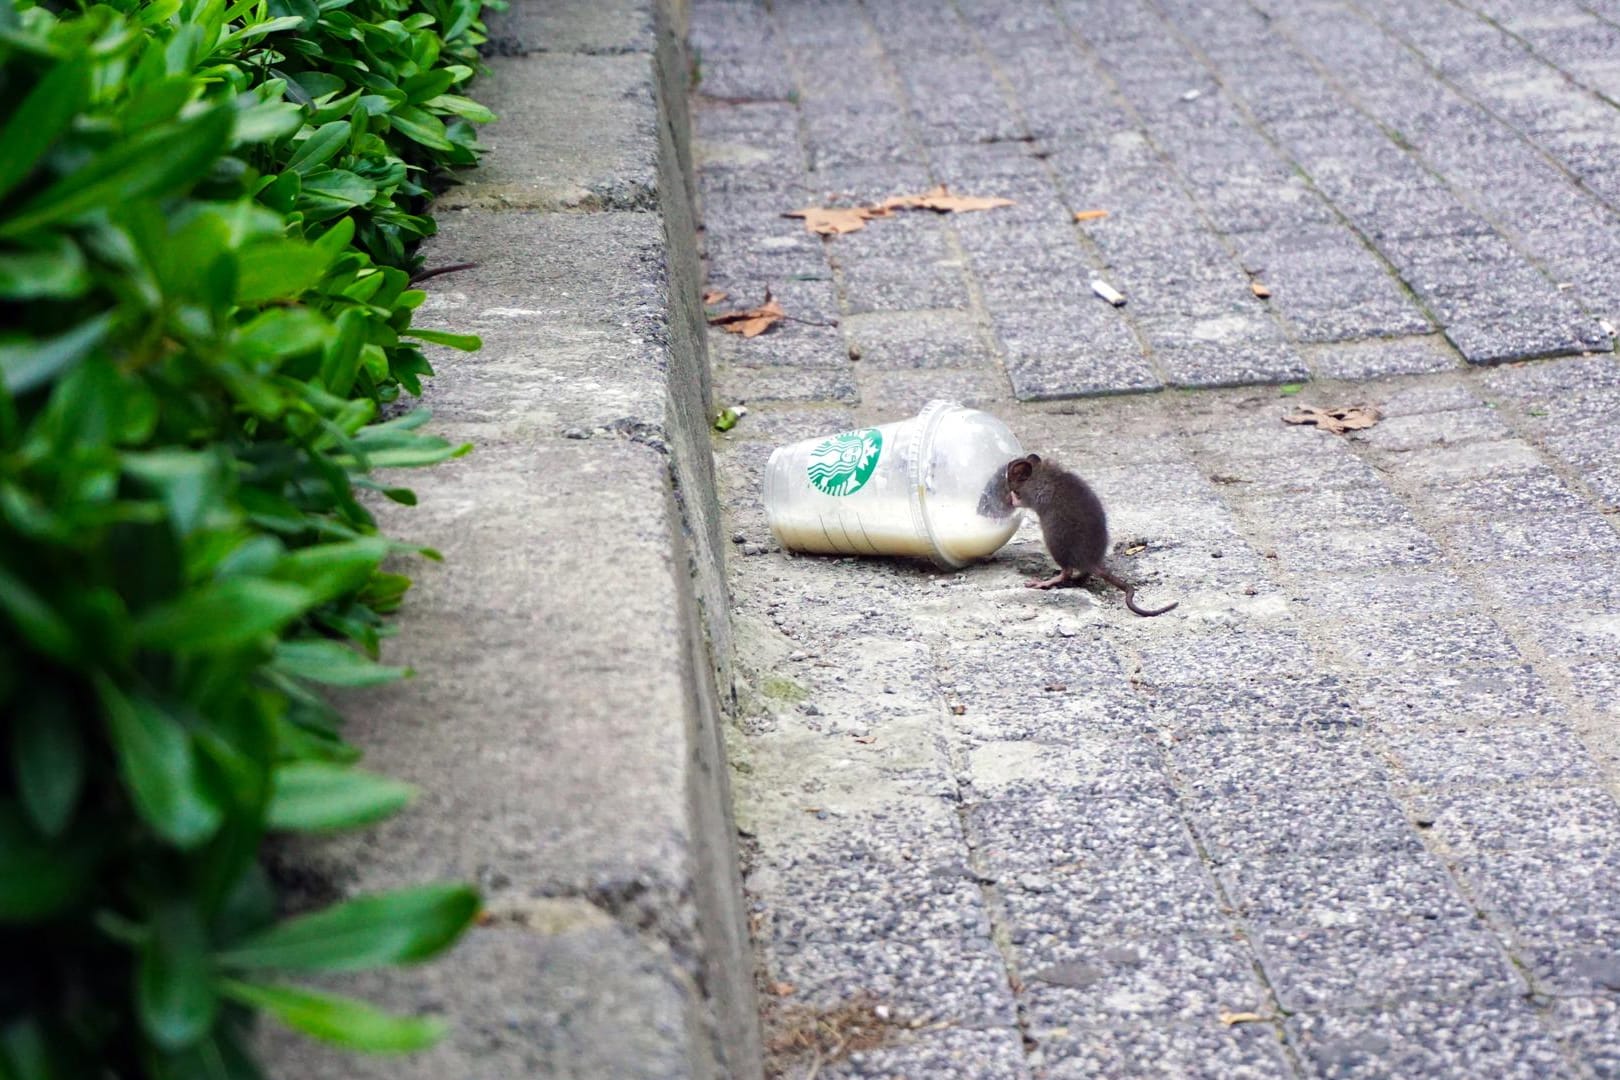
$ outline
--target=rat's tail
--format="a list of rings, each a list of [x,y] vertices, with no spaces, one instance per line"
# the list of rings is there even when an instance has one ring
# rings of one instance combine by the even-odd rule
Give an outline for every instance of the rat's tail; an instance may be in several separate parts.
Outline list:
[[[1099,577],[1123,591],[1126,605],[1132,612],[1141,616],[1149,617],[1163,614],[1177,607],[1180,602],[1174,602],[1164,607],[1156,609],[1145,609],[1138,606],[1133,599],[1135,588],[1105,569],[1099,568],[1094,571]]]

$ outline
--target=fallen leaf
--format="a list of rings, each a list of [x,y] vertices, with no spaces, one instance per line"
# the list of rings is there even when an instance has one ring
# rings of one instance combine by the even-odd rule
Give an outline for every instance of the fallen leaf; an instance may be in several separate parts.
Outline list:
[[[767,288],[763,304],[756,308],[713,314],[708,317],[708,323],[721,327],[724,331],[741,335],[746,338],[756,337],[787,317],[785,313]]]
[[[1322,409],[1311,406],[1303,406],[1296,412],[1283,417],[1284,422],[1298,425],[1309,424],[1335,434],[1342,434],[1349,431],[1369,428],[1381,420],[1381,414],[1377,409],[1359,406],[1335,409]]]
[[[869,745],[875,743],[875,736],[852,736],[853,740],[857,743],[865,745]]]
[[[1264,299],[1268,299],[1272,295],[1270,290],[1264,283],[1257,281],[1252,281],[1250,287],[1252,292],[1257,298]]]
[[[952,195],[946,185],[939,185],[922,194],[892,197],[877,205],[883,212],[898,209],[924,209],[944,213],[973,212],[1014,205],[1014,200],[998,197]]]
[[[768,989],[771,994],[782,997],[790,996],[796,993],[796,986],[791,983],[783,981],[778,981],[771,984]]]
[[[1076,222],[1080,222],[1104,218],[1109,215],[1109,211],[1101,209],[1093,209],[1074,212],[1073,218]]]
[[[953,715],[965,715],[967,711],[967,706],[962,703],[951,703],[950,710]]]
[[[1303,382],[1302,383],[1286,384],[1280,387],[1278,391],[1280,396],[1295,396],[1299,394],[1304,386]]]
[[[1262,1014],[1251,1012],[1234,1012],[1222,1010],[1218,1015],[1219,1020],[1226,1026],[1231,1026],[1243,1023],[1264,1022],[1270,1019]]]
[[[835,208],[807,207],[785,213],[784,217],[804,219],[807,232],[817,235],[839,235],[864,229],[868,220],[874,217],[887,216],[889,211],[885,209],[863,206],[851,208]]]
[[[722,290],[714,289],[710,289],[705,291],[702,295],[702,302],[704,306],[711,306],[727,299],[728,293]]]
[[[718,414],[713,423],[714,430],[723,432],[728,431],[735,427],[742,414],[736,409],[728,407]]]

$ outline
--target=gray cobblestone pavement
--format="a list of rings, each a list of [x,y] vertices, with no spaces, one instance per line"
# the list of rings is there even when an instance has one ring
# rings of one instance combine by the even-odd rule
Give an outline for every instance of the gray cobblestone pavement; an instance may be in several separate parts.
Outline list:
[[[709,284],[751,304],[769,286],[794,321],[753,339],[715,333],[716,398],[751,410],[717,445],[746,719],[732,746],[756,945],[780,1076],[938,1077],[1620,1077],[1620,467],[1620,364],[1612,353],[1620,296],[1620,7],[1610,0],[1352,0],[1001,1],[694,0],[699,178]],[[773,445],[908,415],[932,396],[958,399],[1006,418],[1026,446],[1078,468],[1109,504],[1118,567],[1174,613],[1143,621],[1102,592],[1026,592],[1021,581],[1049,565],[1031,526],[992,560],[953,574],[902,561],[794,557],[775,549],[760,506],[759,475]],[[823,240],[780,213],[919,192],[935,184],[1016,202],[988,213],[899,215]],[[793,1041],[791,1024],[862,1000],[885,1021],[878,1044],[825,1058]],[[1344,437],[1279,422],[1299,404],[1380,408],[1378,425]],[[1128,298],[1116,309],[1090,292],[1099,276]]]

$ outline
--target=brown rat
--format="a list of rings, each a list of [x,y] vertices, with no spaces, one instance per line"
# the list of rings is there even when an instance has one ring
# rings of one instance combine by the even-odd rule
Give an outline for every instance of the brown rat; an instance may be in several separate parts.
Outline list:
[[[1048,552],[1061,569],[1059,573],[1050,579],[1029,581],[1027,587],[1047,589],[1072,581],[1079,586],[1092,573],[1124,592],[1127,608],[1141,616],[1156,616],[1174,609],[1178,601],[1159,609],[1142,609],[1134,603],[1134,588],[1108,571],[1103,564],[1108,547],[1106,514],[1098,496],[1080,477],[1032,454],[1007,464],[1006,477],[1013,504],[1036,512]]]

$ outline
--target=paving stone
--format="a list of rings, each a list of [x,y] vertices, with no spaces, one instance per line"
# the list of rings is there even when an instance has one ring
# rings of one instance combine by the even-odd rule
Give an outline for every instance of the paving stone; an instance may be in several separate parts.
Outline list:
[[[1607,1080],[1620,1075],[1620,1005],[1610,996],[1588,996],[1556,999],[1547,1005],[1543,1017],[1548,1029],[1595,1075]]]
[[[1592,845],[1620,834],[1620,805],[1601,787],[1573,787],[1565,788],[1507,788],[1488,790],[1461,788],[1434,792],[1429,801],[1437,813],[1433,832],[1454,849],[1462,851],[1550,846],[1569,848]]]
[[[1277,1029],[1269,1024],[1251,1023],[1229,1026],[1204,1018],[1202,1022],[1177,1025],[1142,1023],[1086,1026],[1063,1034],[1051,1034],[1037,1040],[1036,1059],[1051,1080],[1088,1080],[1096,1077],[1141,1078],[1173,1076],[1196,1080],[1271,1080],[1292,1075]]]
[[[1325,529],[1320,523],[1301,524],[1270,528],[1267,533],[1268,550],[1274,550],[1283,567],[1295,571],[1332,572],[1363,571],[1391,567],[1407,567],[1431,564],[1442,560],[1441,550],[1425,532],[1413,526],[1394,525],[1365,529]]]
[[[1025,983],[1021,996],[1031,1033],[1038,1041],[1055,1029],[1069,1029],[1104,1014],[1116,1020],[1204,1021],[1220,1010],[1266,1012],[1267,994],[1253,974],[1253,959],[1245,945],[1224,937],[1174,937],[1138,940],[1101,947],[1070,945],[1060,939],[1039,939],[1017,949]]]
[[[1518,850],[1487,850],[1459,859],[1458,872],[1481,906],[1498,914],[1512,929],[1517,940],[1590,951],[1595,943],[1612,943],[1620,929],[1620,853],[1607,841],[1594,846],[1566,847],[1544,845]]]
[[[1445,538],[1462,562],[1487,562],[1620,555],[1620,534],[1604,515],[1591,511],[1576,514],[1530,515],[1505,519],[1468,520],[1451,523],[1444,531]]]
[[[834,402],[855,403],[858,399],[854,376],[847,365],[841,368],[797,368],[793,367],[749,368],[736,367],[719,369],[715,373],[715,399],[729,404],[760,404],[776,402]]]
[[[1600,767],[1574,733],[1557,725],[1525,728],[1496,728],[1486,731],[1460,729],[1391,733],[1384,741],[1408,782],[1426,787],[1443,787],[1519,783],[1527,781],[1597,781]]]
[[[1407,731],[1420,726],[1530,719],[1556,718],[1564,711],[1544,680],[1530,665],[1457,667],[1440,671],[1391,673],[1362,677],[1351,682],[1357,689],[1355,709],[1383,731]]]
[[[1554,657],[1575,658],[1594,656],[1610,656],[1620,653],[1620,612],[1608,612],[1578,607],[1574,609],[1564,608],[1533,608],[1519,613],[1518,618],[1538,646]]]
[[[1216,683],[1267,676],[1301,675],[1315,668],[1312,652],[1307,643],[1292,631],[1245,630],[1237,632],[1182,637],[1173,643],[1145,647],[1139,651],[1141,677],[1150,686],[1190,683]]]
[[[1172,684],[1154,689],[1150,699],[1154,720],[1177,736],[1190,732],[1207,731],[1268,732],[1275,729],[1293,729],[1302,733],[1339,732],[1362,725],[1345,684],[1337,676],[1329,675],[1295,679],[1250,679],[1240,685]]]
[[[1404,998],[1498,997],[1525,992],[1525,985],[1494,937],[1483,930],[1449,922],[1391,923],[1300,929],[1260,927],[1255,934],[1254,944],[1281,1005],[1291,1011],[1365,1007]]]
[[[1178,735],[1168,748],[1168,761],[1178,787],[1197,795],[1240,790],[1257,776],[1287,776],[1292,786],[1300,789],[1375,786],[1385,783],[1389,772],[1372,745],[1361,733],[1327,730],[1303,733],[1268,731],[1257,733],[1213,727]]]
[[[1218,877],[1244,920],[1268,928],[1329,928],[1378,927],[1398,921],[1439,931],[1442,923],[1459,924],[1473,919],[1473,908],[1460,896],[1444,867],[1426,852],[1400,851],[1293,853],[1232,860]]]
[[[1338,791],[1295,787],[1282,778],[1254,778],[1250,784],[1189,798],[1193,824],[1216,861],[1287,851],[1306,852],[1375,850],[1416,851],[1421,847],[1401,808],[1390,795],[1377,787]]]
[[[1156,746],[1143,738],[1124,738],[1078,733],[1073,740],[1055,744],[1026,740],[986,742],[967,751],[964,767],[968,799],[981,801],[1052,796],[1081,798],[1131,794],[1146,789],[1163,793],[1168,790],[1162,755]]]
[[[1514,606],[1560,605],[1620,611],[1620,562],[1610,557],[1571,560],[1552,560],[1511,564],[1499,568],[1483,581],[1483,587],[1498,600]]]
[[[1348,611],[1324,613],[1331,619],[1334,651],[1352,666],[1371,672],[1414,667],[1451,667],[1458,664],[1518,661],[1521,657],[1509,636],[1488,617],[1477,612],[1435,615],[1403,615],[1384,613],[1373,616]]]
[[[763,961],[768,978],[793,984],[797,1003],[820,1009],[836,1008],[857,994],[865,993],[890,1006],[896,1016],[918,1021],[951,1022],[964,1027],[1006,1028],[1015,1024],[1014,1008],[1001,956],[987,940],[878,940],[855,942],[828,942],[764,949]]]
[[[1395,375],[1424,374],[1449,370],[1458,367],[1461,358],[1437,335],[1410,339],[1396,338],[1367,342],[1348,342],[1317,346],[1307,352],[1307,357],[1319,378],[1358,381]]]
[[[1482,407],[1384,418],[1374,427],[1355,433],[1355,442],[1385,451],[1401,453],[1437,445],[1441,446],[1475,440],[1511,438],[1513,431],[1489,408]]]
[[[1495,520],[1505,515],[1558,513],[1563,514],[1580,514],[1589,510],[1589,503],[1577,493],[1551,468],[1526,461],[1523,470],[1508,476],[1460,477],[1421,481],[1421,502],[1428,512],[1446,517]]]
[[[1521,1000],[1505,999],[1459,1006],[1448,1002],[1410,1002],[1385,1012],[1313,1013],[1291,1018],[1285,1026],[1290,1042],[1300,1047],[1312,1075],[1344,1080],[1379,1077],[1430,1076],[1489,1076],[1517,1080],[1539,1080],[1543,1077],[1571,1080],[1576,1074],[1541,1025],[1532,1006]]]
[[[1215,889],[1165,791],[1092,801],[1047,796],[1031,799],[1000,799],[969,808],[968,830],[976,845],[974,866],[995,891],[1014,942],[1055,935],[1068,943],[1187,930],[1210,931],[1223,925]]]
[[[1029,1080],[1031,1075],[1025,1057],[1022,1038],[1017,1028],[964,1029],[948,1028],[944,1030],[897,1034],[878,1048],[853,1051],[843,1060],[823,1065],[818,1075],[829,1077],[857,1077],[866,1080],[909,1080],[914,1077],[968,1075],[985,1080]]]
[[[1447,612],[1473,608],[1478,602],[1473,592],[1451,569],[1432,567],[1404,569],[1395,573],[1357,574],[1330,577],[1302,574],[1288,590],[1290,597],[1314,613],[1329,617],[1340,611],[1360,612],[1372,616],[1406,615],[1418,611]]]

